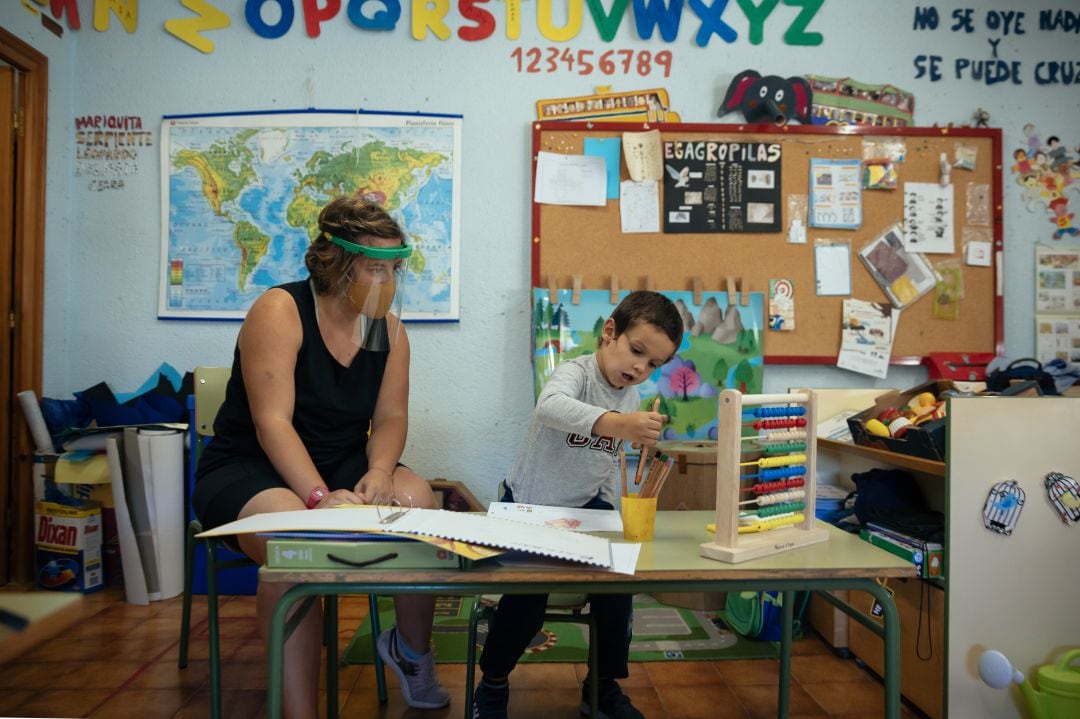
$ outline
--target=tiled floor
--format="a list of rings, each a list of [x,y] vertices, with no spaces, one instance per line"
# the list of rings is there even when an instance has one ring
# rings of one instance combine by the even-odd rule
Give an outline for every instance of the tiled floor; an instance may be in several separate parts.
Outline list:
[[[200,718],[209,716],[209,696],[205,600],[198,596],[193,611],[193,635],[187,669],[177,669],[181,598],[141,607],[124,603],[122,591],[112,589],[84,598],[81,622],[65,634],[0,668],[0,717]],[[775,717],[778,671],[776,660],[632,663],[629,678],[620,683],[649,719],[709,719]],[[856,666],[855,661],[838,658],[815,634],[794,646],[790,717],[865,719],[882,716],[882,687],[876,678]],[[265,717],[265,664],[251,597],[226,597],[221,608],[223,708],[226,717]],[[521,665],[512,676],[510,715],[516,719],[576,718],[584,665],[546,663]],[[392,672],[387,672],[391,690],[388,705],[379,706],[372,667],[353,665],[341,671],[339,701],[341,719],[410,717],[436,719],[461,717],[465,667],[459,664],[440,664],[440,678],[456,697],[448,709],[436,711],[409,710],[403,703]],[[341,599],[339,631],[343,648],[367,611],[366,599],[353,597]],[[905,706],[903,718],[920,716]]]

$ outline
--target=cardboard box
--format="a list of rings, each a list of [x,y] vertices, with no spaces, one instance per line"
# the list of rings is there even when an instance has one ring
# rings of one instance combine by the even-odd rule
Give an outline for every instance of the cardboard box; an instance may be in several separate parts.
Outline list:
[[[937,398],[944,390],[956,390],[955,384],[947,380],[936,380],[902,392],[891,390],[877,397],[873,406],[849,418],[848,422],[855,444],[861,445],[936,461],[944,461],[946,453],[946,419],[932,420],[916,427],[912,427],[900,438],[876,436],[867,431],[864,422],[878,417],[887,407],[899,408],[905,406],[916,396],[924,392],[930,392]]]
[[[69,504],[73,499],[82,502],[94,502],[101,506],[103,531],[101,541],[104,566],[104,580],[107,586],[121,585],[123,578],[119,552],[119,540],[112,494],[110,483],[97,481],[91,484],[57,481],[57,462],[61,455],[57,453],[37,451],[33,457],[32,477],[35,502],[50,502],[64,504]]]
[[[103,584],[101,507],[96,503],[88,502],[76,505],[68,505],[49,502],[35,502],[35,582],[44,589],[88,593],[101,589]]]
[[[944,578],[944,547],[939,543],[931,543],[903,536],[890,530],[874,528],[862,528],[859,533],[862,539],[892,554],[910,562],[918,568],[920,578]]]

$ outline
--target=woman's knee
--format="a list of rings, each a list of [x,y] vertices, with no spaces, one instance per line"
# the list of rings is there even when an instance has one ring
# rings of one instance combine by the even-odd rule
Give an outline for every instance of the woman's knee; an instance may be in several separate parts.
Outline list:
[[[283,488],[272,488],[258,493],[245,503],[238,516],[238,520],[257,514],[261,514],[305,509],[304,505],[296,494],[290,490]],[[254,561],[260,564],[265,563],[266,553],[266,538],[255,534],[236,535],[237,542],[244,554]]]
[[[426,509],[437,508],[434,495],[427,481],[407,467],[399,466],[393,474],[395,496],[403,505]]]

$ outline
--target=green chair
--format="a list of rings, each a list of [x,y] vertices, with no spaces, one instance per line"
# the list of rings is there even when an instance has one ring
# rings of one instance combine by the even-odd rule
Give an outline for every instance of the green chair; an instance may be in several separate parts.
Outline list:
[[[547,611],[544,617],[544,622],[568,622],[585,624],[588,628],[588,658],[589,674],[594,680],[590,682],[590,705],[593,717],[597,715],[599,682],[595,680],[598,676],[598,649],[596,637],[597,630],[595,617],[583,611],[587,603],[587,596],[579,594],[551,594],[548,598]],[[465,719],[472,719],[478,625],[483,620],[490,624],[500,597],[499,595],[481,595],[473,598],[469,621],[464,715]]]
[[[206,592],[208,608],[208,623],[212,719],[221,719],[220,645],[217,584],[218,571],[256,566],[253,561],[218,539],[203,540],[195,536],[203,531],[198,519],[192,518],[188,525],[185,548],[185,583],[178,665],[181,669],[187,666],[196,547],[202,542],[206,550]],[[232,368],[199,366],[194,371],[194,410],[191,418],[190,445],[191,476],[203,449],[213,436],[214,419],[225,397],[225,390]],[[327,649],[327,719],[336,719],[338,706],[330,699],[337,696],[337,596],[324,596],[324,643]],[[383,663],[376,650],[375,663],[379,703],[388,702]],[[377,618],[377,597],[373,595],[369,597],[372,614]],[[302,605],[305,610],[310,604],[312,597]]]

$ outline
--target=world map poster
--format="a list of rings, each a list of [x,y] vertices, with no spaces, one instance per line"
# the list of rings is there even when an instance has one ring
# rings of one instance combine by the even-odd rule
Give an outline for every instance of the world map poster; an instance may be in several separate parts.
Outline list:
[[[318,233],[317,220],[320,210],[331,198],[360,191],[386,208],[402,227],[413,252],[404,289],[403,320],[458,320],[462,120],[461,116],[321,111],[311,112],[165,117],[162,128],[162,265],[158,316],[165,318],[242,319],[255,299],[269,287],[307,277],[303,254]]]

